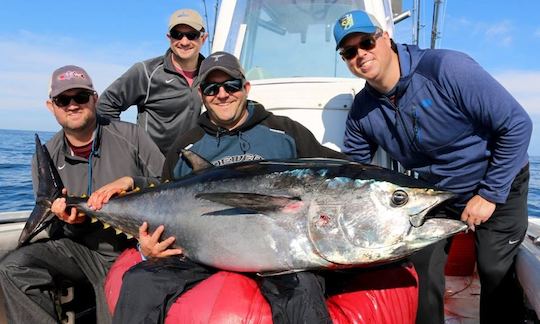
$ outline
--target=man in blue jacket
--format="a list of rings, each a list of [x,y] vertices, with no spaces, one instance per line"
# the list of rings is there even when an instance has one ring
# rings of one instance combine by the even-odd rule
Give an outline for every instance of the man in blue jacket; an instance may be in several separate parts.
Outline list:
[[[448,50],[422,50],[415,46],[394,43],[375,18],[364,11],[356,10],[345,14],[338,19],[334,28],[336,48],[352,73],[367,81],[364,89],[357,94],[347,120],[344,140],[345,152],[358,162],[370,162],[376,150],[380,147],[406,168],[415,171],[419,177],[429,181],[441,188],[458,194],[459,198],[446,215],[459,217],[475,230],[478,268],[481,284],[481,300],[480,311],[481,323],[518,323],[523,315],[522,297],[515,274],[515,257],[528,225],[527,198],[529,173],[527,151],[532,129],[531,120],[519,103],[491,76],[466,54]],[[414,256],[413,261],[420,277],[420,291],[417,323],[444,323],[444,268],[446,256],[444,242],[432,246]]]

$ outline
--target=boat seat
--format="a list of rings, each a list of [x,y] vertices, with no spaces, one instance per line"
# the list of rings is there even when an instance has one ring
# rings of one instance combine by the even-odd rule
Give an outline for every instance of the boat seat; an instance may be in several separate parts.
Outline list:
[[[73,284],[73,282],[66,280],[62,280],[54,292],[58,313],[62,324],[87,324],[96,323],[96,315],[95,296],[92,285],[88,282]]]

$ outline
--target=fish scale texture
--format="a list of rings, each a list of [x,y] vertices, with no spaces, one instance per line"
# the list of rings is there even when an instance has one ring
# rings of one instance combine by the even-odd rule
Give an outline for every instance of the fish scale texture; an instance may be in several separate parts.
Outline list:
[[[411,267],[393,267],[364,272],[350,281],[350,286],[346,292],[330,296],[326,301],[329,312],[334,323],[351,323],[366,324],[370,323],[385,324],[405,324],[414,323],[417,305],[417,276],[415,270]],[[224,271],[220,271],[187,292],[174,303],[165,320],[165,324],[182,323],[225,323],[272,324],[270,307],[260,292],[255,281],[240,274]],[[110,311],[114,310],[119,294],[123,274],[132,266],[141,261],[141,257],[137,249],[127,249],[119,257],[110,270],[105,282],[105,290]]]

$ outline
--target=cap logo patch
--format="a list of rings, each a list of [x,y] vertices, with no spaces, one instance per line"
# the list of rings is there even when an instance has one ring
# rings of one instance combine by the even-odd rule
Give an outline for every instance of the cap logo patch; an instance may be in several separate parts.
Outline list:
[[[223,54],[220,54],[216,55],[212,56],[212,57],[214,60],[214,62],[218,62],[221,57],[225,55]]]
[[[76,71],[66,71],[58,76],[58,80],[63,81],[67,80],[76,79],[76,78],[85,80],[86,78],[84,74]]]
[[[346,30],[350,28],[354,25],[352,14],[348,14],[344,16],[339,20],[339,24],[342,28],[342,29]]]

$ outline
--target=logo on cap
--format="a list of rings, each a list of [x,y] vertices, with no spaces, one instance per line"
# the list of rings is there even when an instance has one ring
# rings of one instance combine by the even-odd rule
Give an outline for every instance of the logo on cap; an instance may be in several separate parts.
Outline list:
[[[77,78],[79,79],[86,80],[86,76],[82,73],[75,71],[71,71],[71,70],[63,73],[58,76],[58,80],[62,81],[69,80]]]
[[[353,14],[348,14],[344,16],[339,20],[339,25],[345,30],[346,30],[352,27],[354,23],[354,21],[352,15]]]
[[[214,60],[214,62],[218,62],[220,60],[218,59],[224,56],[224,54],[216,54],[218,55],[213,55],[212,57]]]

